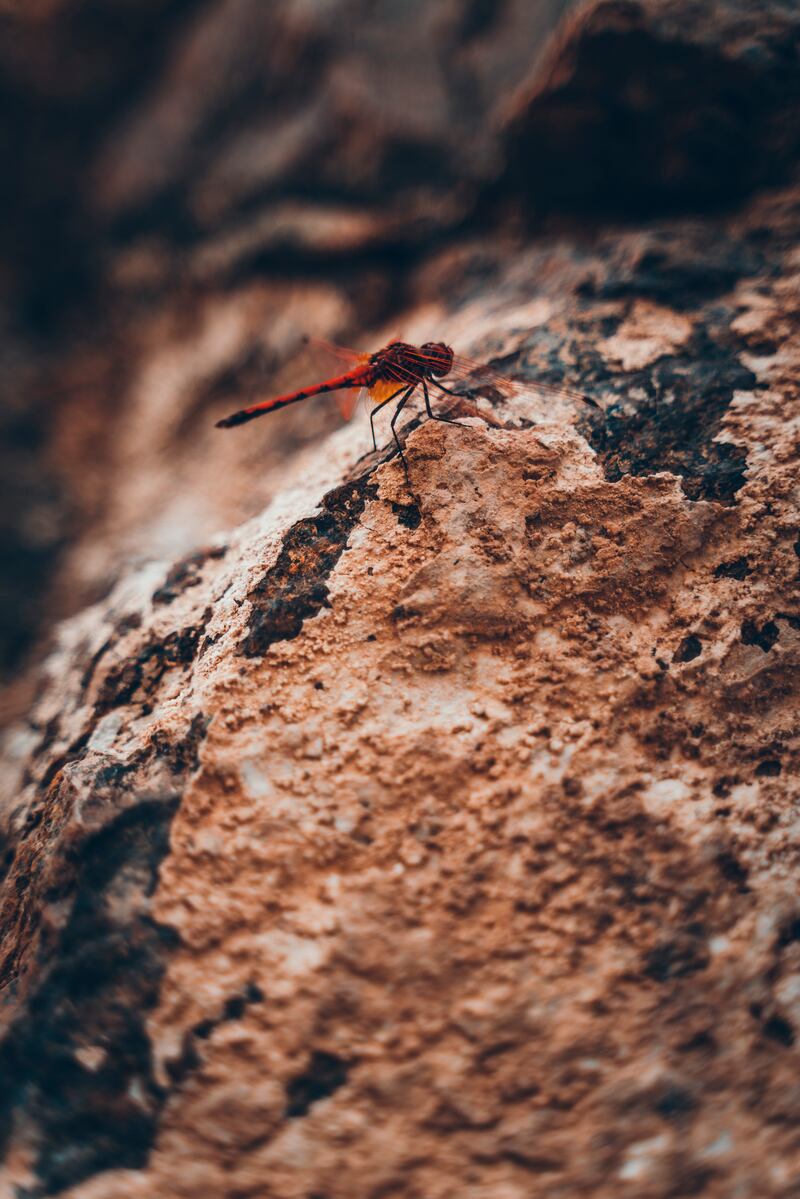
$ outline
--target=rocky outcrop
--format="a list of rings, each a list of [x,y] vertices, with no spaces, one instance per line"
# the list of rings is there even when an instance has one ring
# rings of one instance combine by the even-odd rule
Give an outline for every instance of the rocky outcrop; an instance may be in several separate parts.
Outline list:
[[[76,547],[72,568],[92,588],[111,562],[123,574],[109,595],[57,629],[30,715],[5,734],[2,789],[0,1194],[94,1199],[197,1196],[293,1199],[708,1195],[786,1199],[796,1192],[800,967],[797,827],[800,528],[797,487],[800,332],[800,199],[790,184],[719,212],[509,237],[505,225],[458,237],[407,265],[403,332],[412,341],[438,337],[532,384],[509,401],[488,390],[456,425],[410,417],[402,432],[409,474],[388,450],[370,456],[364,422],[328,434],[324,411],[312,437],[297,413],[226,434],[207,428],[259,362],[258,320],[289,293],[260,284],[211,300],[188,332],[155,315],[120,418],[119,466],[105,516]],[[292,284],[297,307],[328,314],[334,333],[346,300],[336,284]],[[277,331],[276,368],[298,369],[300,315],[290,315]],[[583,390],[600,410],[535,390],[535,381]],[[264,451],[276,472],[243,500]],[[246,516],[250,518],[215,535],[219,515]]]

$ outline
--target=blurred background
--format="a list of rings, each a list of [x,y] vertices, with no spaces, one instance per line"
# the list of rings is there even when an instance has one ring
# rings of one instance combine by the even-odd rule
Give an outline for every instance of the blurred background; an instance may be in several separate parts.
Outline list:
[[[3,430],[0,469],[0,659],[6,716],[25,706],[25,666],[40,652],[52,623],[107,593],[122,571],[143,558],[175,559],[259,510],[280,487],[295,453],[337,424],[331,405],[299,406],[236,437],[215,431],[214,419],[276,389],[310,381],[305,334],[362,346],[413,311],[434,314],[453,299],[485,293],[495,267],[522,244],[567,232],[578,241],[633,220],[734,205],[757,187],[785,179],[794,169],[798,144],[797,19],[794,2],[600,0],[577,7],[564,0],[83,0],[0,0],[0,426]]]

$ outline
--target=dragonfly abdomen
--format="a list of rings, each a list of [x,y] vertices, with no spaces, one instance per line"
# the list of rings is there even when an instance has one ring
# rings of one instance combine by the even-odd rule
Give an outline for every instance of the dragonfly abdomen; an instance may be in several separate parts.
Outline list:
[[[370,385],[376,377],[376,370],[369,365],[329,380],[279,396],[241,410],[217,422],[217,427],[227,428],[236,426],[247,422],[269,412],[277,410],[318,394],[350,388],[357,388]]]

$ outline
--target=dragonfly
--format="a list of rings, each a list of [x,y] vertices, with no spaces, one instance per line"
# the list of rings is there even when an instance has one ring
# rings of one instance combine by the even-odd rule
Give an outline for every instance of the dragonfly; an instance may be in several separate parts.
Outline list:
[[[374,419],[380,411],[395,401],[390,427],[400,457],[407,472],[406,460],[396,426],[401,413],[415,393],[421,390],[429,419],[452,422],[453,418],[432,409],[431,394],[464,400],[476,396],[493,399],[526,395],[579,401],[597,409],[600,405],[583,393],[544,383],[510,379],[487,365],[456,355],[451,347],[443,342],[429,342],[418,346],[399,340],[394,340],[372,354],[362,354],[325,343],[319,343],[350,362],[350,370],[318,383],[246,407],[217,422],[217,427],[231,428],[322,393],[350,391],[355,393],[353,400],[342,407],[344,416],[351,416],[361,392],[366,392],[373,405],[370,416],[373,447],[377,451]],[[476,409],[473,414],[485,416]]]

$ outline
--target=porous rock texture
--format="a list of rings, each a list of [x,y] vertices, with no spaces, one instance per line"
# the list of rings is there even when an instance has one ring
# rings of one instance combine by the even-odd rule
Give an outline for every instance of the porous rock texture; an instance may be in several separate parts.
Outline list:
[[[184,557],[129,568],[109,596],[58,629],[30,717],[5,736],[0,1134],[4,1156],[0,1195],[189,1199],[526,1199],[530,1197],[796,1197],[800,1175],[800,918],[797,816],[800,521],[797,488],[800,333],[800,193],[793,186],[751,197],[732,213],[672,217],[524,239],[464,236],[412,268],[402,328],[411,341],[435,335],[520,377],[581,388],[602,410],[528,391],[506,402],[488,390],[480,400],[491,421],[463,415],[460,426],[411,418],[403,431],[409,478],[397,457],[367,456],[368,428],[359,422],[289,456],[271,504],[225,535],[212,536]]]

